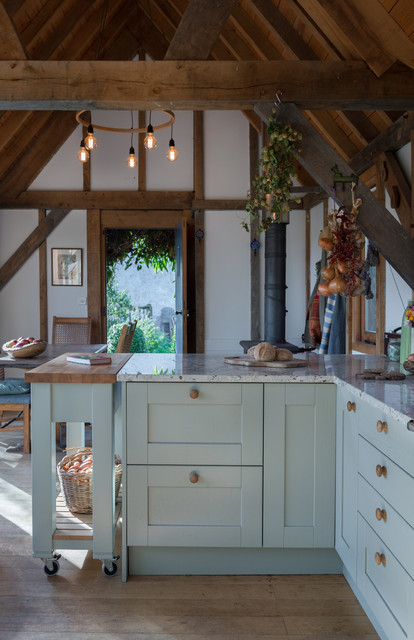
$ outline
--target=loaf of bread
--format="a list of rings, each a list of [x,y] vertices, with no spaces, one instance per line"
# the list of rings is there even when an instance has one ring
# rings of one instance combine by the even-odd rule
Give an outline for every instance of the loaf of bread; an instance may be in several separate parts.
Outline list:
[[[271,343],[267,342],[262,342],[248,349],[248,354],[256,360],[263,361],[271,361],[276,359],[276,348]]]
[[[287,349],[281,348],[276,348],[275,360],[280,361],[289,361],[293,359],[293,355],[291,351]]]

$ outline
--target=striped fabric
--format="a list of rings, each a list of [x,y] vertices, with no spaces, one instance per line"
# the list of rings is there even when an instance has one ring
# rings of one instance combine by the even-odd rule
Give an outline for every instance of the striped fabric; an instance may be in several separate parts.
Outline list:
[[[325,311],[321,342],[318,353],[321,354],[327,354],[328,352],[329,339],[330,335],[332,320],[335,308],[336,302],[336,295],[331,294],[327,299]]]

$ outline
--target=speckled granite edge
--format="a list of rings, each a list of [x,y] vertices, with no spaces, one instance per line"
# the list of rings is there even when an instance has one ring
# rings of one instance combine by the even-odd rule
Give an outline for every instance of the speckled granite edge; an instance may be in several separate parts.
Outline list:
[[[356,374],[362,372],[364,368],[383,368],[390,371],[405,372],[399,363],[390,362],[386,356],[344,355],[333,355],[321,356],[310,352],[302,357],[308,361],[308,366],[295,369],[276,369],[230,365],[224,362],[224,355],[214,354],[134,354],[118,374],[117,379],[123,382],[133,382],[232,383],[236,382],[243,383],[255,382],[260,383],[330,383],[346,388],[347,384],[352,392],[395,419],[407,423],[407,418],[414,419],[414,375],[408,374],[404,381],[367,381],[356,378]]]

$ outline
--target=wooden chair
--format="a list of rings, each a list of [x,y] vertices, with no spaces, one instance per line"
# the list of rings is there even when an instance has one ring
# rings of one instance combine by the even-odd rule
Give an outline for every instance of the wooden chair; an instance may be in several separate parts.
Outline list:
[[[91,344],[91,319],[88,317],[59,317],[53,316],[52,339],[52,344]],[[61,426],[66,423],[56,422],[56,441],[60,443],[61,435]]]
[[[132,340],[135,332],[137,321],[133,322],[129,322],[128,324],[123,325],[121,332],[116,349],[116,353],[129,353],[130,351]]]
[[[30,453],[31,449],[30,424],[31,394],[29,392],[16,394],[0,395],[0,433],[3,431],[23,430],[23,453]],[[3,412],[12,412],[16,415],[6,422],[5,426],[1,427],[1,424],[5,418],[3,416]],[[4,371],[3,367],[0,367],[0,380],[4,380]],[[16,420],[20,421],[24,424],[22,426],[13,424]]]
[[[52,341],[53,344],[90,344],[91,340],[91,319],[84,317],[59,317],[53,316]]]

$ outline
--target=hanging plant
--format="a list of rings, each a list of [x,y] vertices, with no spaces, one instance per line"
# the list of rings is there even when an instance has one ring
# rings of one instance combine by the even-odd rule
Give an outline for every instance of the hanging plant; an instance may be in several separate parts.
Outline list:
[[[141,270],[144,265],[148,267],[152,266],[155,272],[165,270],[169,267],[175,269],[175,235],[173,229],[107,229],[106,234],[106,264],[108,281],[112,277],[116,264],[121,262],[126,269],[134,265],[137,270]]]
[[[261,173],[254,178],[251,186],[246,207],[250,220],[241,222],[242,227],[248,231],[252,222],[256,219],[260,220],[258,232],[266,231],[273,222],[280,222],[282,214],[286,213],[289,209],[290,191],[293,184],[293,180],[296,176],[295,160],[299,154],[298,141],[302,139],[302,134],[297,131],[288,123],[283,123],[277,119],[277,109],[274,107],[267,131],[269,138],[268,146],[263,147],[258,164]],[[268,211],[268,216],[262,220],[261,211]]]

